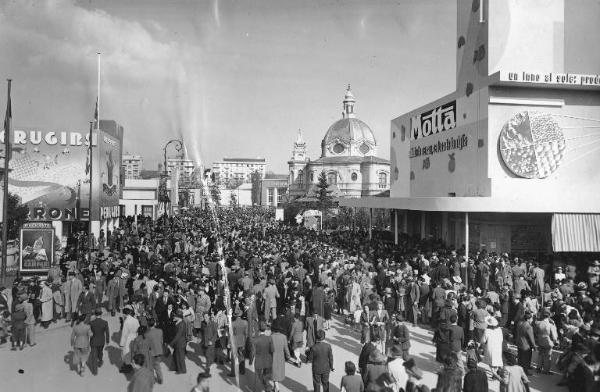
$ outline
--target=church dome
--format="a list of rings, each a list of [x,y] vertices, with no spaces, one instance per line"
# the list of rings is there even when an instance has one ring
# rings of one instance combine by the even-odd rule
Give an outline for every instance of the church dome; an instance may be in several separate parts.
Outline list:
[[[329,144],[338,141],[345,144],[350,144],[356,142],[365,141],[368,143],[375,145],[376,143],[373,132],[368,125],[361,120],[356,118],[344,118],[337,121],[330,126],[324,138],[324,143]]]
[[[377,144],[372,130],[366,123],[355,117],[354,111],[355,99],[349,85],[344,97],[342,118],[331,125],[327,131],[322,142],[322,157],[343,155],[352,156],[359,156],[374,155]]]

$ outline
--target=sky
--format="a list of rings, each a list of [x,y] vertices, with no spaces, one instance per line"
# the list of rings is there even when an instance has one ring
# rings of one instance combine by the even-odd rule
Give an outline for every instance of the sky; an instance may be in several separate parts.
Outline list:
[[[372,128],[379,146],[377,155],[389,159],[389,122],[401,114],[453,91],[455,86],[455,68],[456,5],[454,0],[399,0],[395,1],[309,0],[0,0],[0,78],[13,78],[12,93],[13,124],[17,127],[86,132],[93,115],[97,92],[97,52],[101,53],[100,118],[117,120],[125,129],[124,152],[143,155],[145,169],[155,169],[162,160],[162,147],[172,138],[182,138],[191,159],[206,166],[225,157],[263,157],[267,159],[267,170],[285,174],[297,131],[301,128],[311,159],[320,157],[320,143],[330,125],[341,117],[342,99],[349,83],[356,98],[355,114]],[[7,94],[1,93],[0,108],[5,108]]]

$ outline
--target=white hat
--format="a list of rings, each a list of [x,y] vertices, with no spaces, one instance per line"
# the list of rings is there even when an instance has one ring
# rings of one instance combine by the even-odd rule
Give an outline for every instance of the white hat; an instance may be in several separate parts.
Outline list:
[[[485,320],[487,325],[493,327],[499,326],[498,325],[498,320],[494,317],[488,316]]]
[[[455,283],[462,283],[462,279],[458,276],[453,276],[453,279]]]

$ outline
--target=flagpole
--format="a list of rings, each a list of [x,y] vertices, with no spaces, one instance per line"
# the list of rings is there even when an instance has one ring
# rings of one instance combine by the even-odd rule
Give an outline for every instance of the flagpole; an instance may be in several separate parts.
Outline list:
[[[92,136],[93,122],[90,122],[89,147],[90,176],[89,197],[89,223],[88,246],[88,263],[91,263],[91,254],[93,242],[92,239],[92,220],[93,214],[92,203],[93,181],[93,176],[92,172],[93,164]],[[100,64],[101,66],[100,59],[101,53],[97,51],[97,96],[95,116],[95,126],[96,130],[100,129],[99,125],[100,117]]]
[[[3,187],[3,208],[2,215],[3,219],[2,230],[2,256],[0,272],[0,281],[3,283],[6,275],[7,259],[8,224],[8,182],[10,154],[10,143],[12,115],[11,100],[11,85],[12,79],[7,79],[8,84],[7,93],[7,108],[4,126],[4,141],[5,147]]]
[[[93,126],[93,121],[90,121],[89,140],[89,147],[88,145],[89,153],[89,214],[89,218],[88,249],[88,263],[91,263],[92,239],[92,203],[93,181],[93,156],[92,151],[93,141],[93,132],[92,134]]]
[[[101,53],[97,51],[97,112],[96,125],[96,129],[99,129],[100,113],[100,65],[101,67],[100,59]]]

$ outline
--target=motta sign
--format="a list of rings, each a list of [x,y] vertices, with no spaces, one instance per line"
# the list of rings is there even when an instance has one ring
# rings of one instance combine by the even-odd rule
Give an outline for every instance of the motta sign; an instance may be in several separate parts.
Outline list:
[[[440,106],[439,106],[415,116],[411,118],[411,139],[416,140],[446,131],[456,127],[456,101],[452,101]]]

